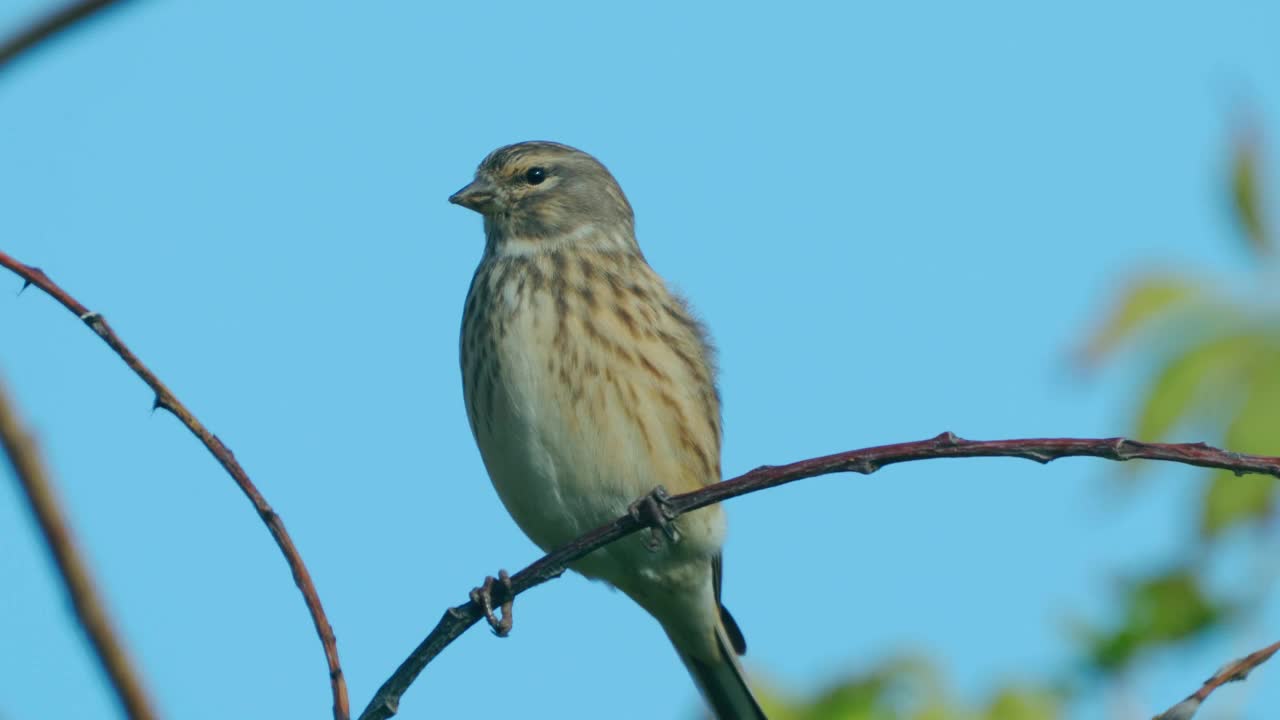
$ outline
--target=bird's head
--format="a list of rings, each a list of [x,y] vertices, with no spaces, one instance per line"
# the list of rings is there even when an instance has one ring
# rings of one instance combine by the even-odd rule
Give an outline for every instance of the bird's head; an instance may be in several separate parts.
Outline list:
[[[505,146],[490,153],[479,166],[472,182],[450,197],[449,201],[484,215],[486,234],[492,244],[517,243],[530,249],[559,247],[568,243],[592,245],[634,244],[634,221],[631,206],[611,173],[591,155],[571,147],[553,142],[533,141]]]

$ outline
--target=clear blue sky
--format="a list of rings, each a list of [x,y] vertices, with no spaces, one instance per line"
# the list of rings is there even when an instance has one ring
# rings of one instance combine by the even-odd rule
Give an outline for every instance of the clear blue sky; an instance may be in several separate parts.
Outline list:
[[[951,430],[968,437],[1123,434],[1141,367],[1120,368],[1084,383],[1067,370],[1067,351],[1130,272],[1153,263],[1226,275],[1246,267],[1229,236],[1219,184],[1229,123],[1243,100],[1280,127],[1280,11],[1271,3],[1080,2],[1050,10],[1019,3],[732,4],[466,3],[138,0],[0,76],[0,249],[43,269],[100,313],[231,449],[285,520],[309,565],[335,627],[356,711],[437,619],[487,573],[522,567],[539,554],[507,518],[484,474],[461,403],[456,343],[464,293],[483,245],[479,218],[445,202],[492,147],[524,139],[558,139],[595,153],[614,171],[637,209],[640,241],[653,265],[688,295],[710,325],[722,353],[726,472]],[[1162,467],[1157,491],[1129,498],[1101,491],[1115,468],[1085,459],[1040,467],[1016,460],[973,461],[896,466],[871,477],[832,476],[731,502],[725,597],[752,644],[747,666],[801,691],[912,648],[940,657],[958,692],[975,699],[1002,682],[1060,670],[1070,659],[1062,618],[1073,611],[1102,620],[1120,573],[1176,560],[1191,544],[1187,499],[1196,475]],[[0,274],[0,372],[37,432],[109,603],[162,708],[174,719],[326,717],[330,700],[320,648],[283,562],[255,514],[209,455],[87,329],[49,299]],[[656,626],[615,592],[568,577],[520,597],[510,639],[474,630],[446,652],[404,697],[402,718],[499,716],[505,695],[540,717],[694,717],[696,694]],[[108,718],[114,709],[11,483],[0,483],[0,718]],[[1185,695],[1225,659],[1276,639],[1280,613],[1271,612],[1256,629],[1161,658],[1126,688],[1135,717],[1147,717]],[[1246,687],[1223,691],[1261,718],[1280,701],[1278,672],[1268,666]],[[9,0],[0,5],[0,29],[12,29],[53,2]],[[1116,708],[1116,694],[1100,687],[1079,718]],[[801,611],[813,587],[840,601]]]

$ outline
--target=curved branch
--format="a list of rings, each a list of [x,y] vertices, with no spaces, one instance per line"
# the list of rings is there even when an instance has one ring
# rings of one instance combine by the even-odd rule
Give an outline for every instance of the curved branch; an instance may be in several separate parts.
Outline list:
[[[133,720],[153,720],[158,717],[124,648],[114,631],[104,606],[96,592],[86,564],[81,557],[31,437],[23,428],[2,387],[0,387],[0,444],[8,458],[20,486],[59,572],[77,618],[110,682],[127,717]]]
[[[81,0],[71,3],[37,21],[10,38],[0,43],[0,72],[18,57],[55,35],[82,21],[101,10],[119,4],[121,0]]]
[[[970,441],[947,432],[927,440],[874,447],[815,458],[780,466],[762,466],[743,475],[693,492],[670,498],[673,517],[738,496],[811,477],[840,472],[872,473],[889,464],[939,458],[994,457],[1024,458],[1042,463],[1065,457],[1094,457],[1117,461],[1151,459],[1235,471],[1239,476],[1248,473],[1265,474],[1280,478],[1280,457],[1253,456],[1217,449],[1201,443],[1187,444],[1144,443],[1122,438],[1088,439],[1026,439],[991,441]],[[396,714],[401,696],[425,667],[449,644],[485,616],[482,608],[473,601],[447,610],[436,626],[381,687],[362,714],[359,720],[384,720]],[[597,549],[646,527],[647,523],[628,515],[576,539],[511,576],[510,598],[500,583],[493,587],[493,602],[498,604],[562,574],[569,565]]]
[[[335,637],[307,568],[282,521],[250,479],[229,448],[191,413],[150,369],[140,361],[111,328],[101,314],[92,312],[50,279],[42,270],[21,263],[0,251],[0,265],[12,271],[24,279],[24,288],[34,285],[49,295],[88,325],[155,394],[153,407],[168,410],[195,435],[226,471],[249,500],[268,529],[283,555],[302,594],[323,648],[329,671],[334,720],[347,720],[350,714],[345,681],[338,656]]]

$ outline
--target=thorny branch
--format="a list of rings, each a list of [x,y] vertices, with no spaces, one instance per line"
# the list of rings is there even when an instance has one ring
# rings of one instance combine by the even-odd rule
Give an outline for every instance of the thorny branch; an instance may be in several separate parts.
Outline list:
[[[874,447],[809,459],[782,466],[763,466],[738,477],[669,499],[672,517],[738,496],[821,475],[841,472],[872,473],[890,464],[938,458],[993,457],[1023,458],[1043,463],[1066,457],[1094,457],[1118,461],[1141,459],[1168,461],[1203,467],[1229,469],[1240,475],[1249,473],[1264,474],[1280,478],[1280,457],[1255,456],[1221,450],[1200,443],[1188,444],[1143,443],[1123,438],[1087,439],[1026,439],[991,441],[970,441],[947,432],[927,440]],[[436,626],[381,687],[362,714],[359,720],[384,720],[396,714],[400,698],[428,663],[461,634],[486,616],[482,607],[473,601],[447,610]],[[597,549],[651,525],[635,516],[627,515],[574,540],[510,577],[510,593],[500,584],[492,588],[493,604],[507,603],[514,596],[561,575],[570,564]],[[1187,716],[1169,716],[1157,720],[1186,720]]]
[[[0,251],[0,265],[12,271],[24,279],[24,287],[35,286],[49,295],[88,325],[155,393],[153,407],[168,410],[197,437],[222,466],[249,500],[268,529],[283,555],[301,592],[322,645],[328,666],[335,720],[348,720],[350,712],[346,686],[337,651],[336,639],[308,570],[279,516],[252,482],[229,448],[188,410],[152,371],[138,359],[113,330],[101,314],[92,312],[50,279],[42,270],[24,264]]]
[[[112,686],[126,716],[132,720],[153,720],[158,717],[127,654],[113,629],[105,608],[94,588],[87,566],[81,557],[31,437],[23,428],[4,390],[0,386],[0,446],[6,455],[63,581],[75,614]]]
[[[35,22],[16,34],[0,43],[0,71],[4,70],[12,61],[43,42],[100,11],[114,5],[120,4],[122,0],[78,0],[67,5]]]
[[[1159,715],[1155,716],[1152,720],[1191,720],[1204,700],[1217,688],[1227,683],[1245,680],[1251,671],[1265,662],[1280,649],[1280,641],[1229,663],[1220,669],[1204,683],[1200,689]]]

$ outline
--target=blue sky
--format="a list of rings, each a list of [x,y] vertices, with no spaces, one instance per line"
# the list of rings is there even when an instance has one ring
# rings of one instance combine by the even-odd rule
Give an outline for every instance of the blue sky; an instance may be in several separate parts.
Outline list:
[[[524,139],[557,139],[593,152],[615,172],[637,210],[639,239],[653,265],[692,299],[720,345],[728,474],[858,446],[923,438],[947,429],[975,438],[1125,433],[1139,365],[1083,381],[1068,370],[1067,353],[1117,287],[1142,267],[1185,267],[1227,278],[1247,267],[1226,223],[1220,183],[1230,122],[1244,106],[1280,123],[1280,9],[1269,3],[929,3],[605,6],[597,3],[219,2],[138,0],[0,75],[0,249],[44,270],[110,323],[237,456],[287,524],[310,567],[336,631],[356,711],[437,619],[487,573],[522,567],[539,554],[508,519],[488,483],[465,421],[457,365],[457,334],[465,290],[483,245],[479,218],[445,202],[492,147]],[[1061,670],[1070,659],[1062,618],[1105,611],[1120,572],[1175,561],[1189,549],[1195,473],[1160,467],[1158,489],[1129,498],[1102,490],[1115,469],[1100,461],[976,460],[896,466],[875,475],[825,477],[731,502],[724,596],[751,643],[748,667],[800,692],[908,649],[939,657],[958,691],[973,699],[1004,682]],[[161,706],[171,718],[325,717],[330,706],[324,662],[301,601],[267,532],[219,466],[92,334],[52,301],[0,275],[0,372],[37,432],[106,597]],[[499,714],[505,696],[538,716],[695,717],[696,694],[658,628],[617,593],[568,577],[520,597],[510,639],[473,630],[435,662],[403,699],[402,718]],[[110,717],[113,708],[11,482],[0,489],[0,718]],[[1120,692],[1100,686],[1080,718],[1124,706],[1146,717],[1184,696],[1224,660],[1274,640],[1280,620],[1272,610],[1251,630],[1161,657]],[[1280,701],[1280,684],[1267,671],[1228,693],[1255,717]],[[12,29],[51,2],[11,0],[0,6],[0,29]],[[814,586],[840,600],[797,614]]]

